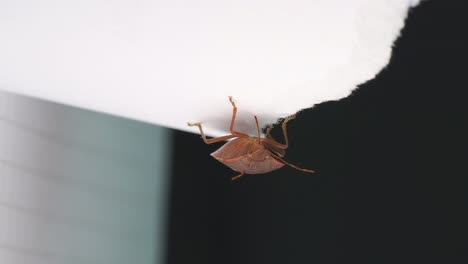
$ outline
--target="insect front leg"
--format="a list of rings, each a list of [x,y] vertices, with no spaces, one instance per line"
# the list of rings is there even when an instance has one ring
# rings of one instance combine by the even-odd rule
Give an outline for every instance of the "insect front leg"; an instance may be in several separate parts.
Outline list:
[[[236,120],[237,108],[233,100],[232,96],[229,96],[229,100],[233,108],[232,119],[231,118],[230,128],[230,132],[234,135],[236,135],[240,137],[248,137],[248,135],[234,130],[235,120]]]

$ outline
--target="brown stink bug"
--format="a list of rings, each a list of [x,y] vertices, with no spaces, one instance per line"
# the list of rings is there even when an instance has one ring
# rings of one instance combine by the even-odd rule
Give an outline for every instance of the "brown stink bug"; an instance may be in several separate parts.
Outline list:
[[[313,170],[300,168],[287,162],[281,158],[285,156],[285,151],[288,147],[288,139],[286,126],[289,121],[295,118],[295,114],[284,119],[282,125],[282,129],[285,140],[285,144],[279,143],[270,136],[271,126],[267,129],[266,138],[261,137],[259,124],[256,116],[254,116],[257,130],[257,138],[234,130],[237,108],[231,97],[228,98],[233,108],[233,112],[230,127],[231,134],[211,139],[207,139],[202,128],[201,123],[188,123],[189,126],[197,126],[205,143],[210,144],[227,140],[227,139],[236,138],[228,142],[219,149],[211,154],[216,159],[232,169],[241,173],[231,179],[235,180],[246,174],[257,174],[266,173],[280,168],[287,164],[293,168],[304,172],[313,173]]]

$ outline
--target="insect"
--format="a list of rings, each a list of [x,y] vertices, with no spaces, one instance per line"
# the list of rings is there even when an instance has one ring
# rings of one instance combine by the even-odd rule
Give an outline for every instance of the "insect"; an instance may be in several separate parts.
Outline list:
[[[282,130],[285,141],[285,144],[277,142],[270,134],[272,127],[268,127],[266,133],[266,138],[261,137],[260,129],[258,119],[254,115],[257,131],[257,137],[251,136],[234,130],[237,108],[231,96],[230,95],[229,100],[233,108],[232,118],[230,125],[230,130],[231,134],[215,138],[207,139],[203,131],[201,123],[188,123],[189,126],[197,126],[205,143],[210,144],[224,141],[228,139],[235,138],[234,140],[228,142],[216,151],[211,154],[217,160],[234,170],[241,173],[231,178],[235,180],[246,174],[260,174],[270,172],[282,168],[285,164],[297,170],[313,174],[314,170],[304,169],[289,163],[284,160],[285,151],[288,147],[287,123],[295,118],[295,114],[284,119],[282,126]]]

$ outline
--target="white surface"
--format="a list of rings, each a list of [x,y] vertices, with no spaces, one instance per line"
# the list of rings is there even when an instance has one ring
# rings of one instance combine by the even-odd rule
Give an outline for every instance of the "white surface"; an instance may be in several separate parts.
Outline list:
[[[168,149],[168,130],[146,124],[103,115],[0,92],[0,264],[125,264],[134,263],[151,264],[164,262],[166,217]]]
[[[84,0],[80,1],[30,0],[5,0],[0,2],[0,88],[73,105],[146,121],[174,128],[187,130],[186,121],[203,121],[211,135],[226,134],[231,110],[226,96],[233,95],[241,111],[258,114],[262,125],[321,102],[345,97],[359,84],[371,79],[388,63],[392,45],[403,25],[408,9],[419,1],[397,0],[250,0],[225,1],[213,0],[138,1]],[[241,130],[253,126],[252,116],[242,115],[238,120],[247,124]]]

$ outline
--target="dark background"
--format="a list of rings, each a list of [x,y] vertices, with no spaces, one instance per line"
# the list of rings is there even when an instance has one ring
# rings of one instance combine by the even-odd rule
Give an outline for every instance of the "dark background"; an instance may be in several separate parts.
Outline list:
[[[468,263],[468,101],[466,96],[468,72],[467,61],[468,10],[464,1],[423,1],[410,12],[405,28],[395,45],[391,62],[376,78],[362,85],[349,97],[339,101],[323,103],[300,113],[297,119],[289,123],[290,147],[285,158],[300,166],[316,169],[317,174],[306,174],[287,167],[267,174],[249,175],[235,182],[229,180],[236,173],[208,155],[223,144],[205,145],[198,135],[178,132],[174,136],[173,177],[170,203],[168,263],[210,264],[217,263]],[[280,130],[277,126],[274,131],[275,138],[280,138]]]

